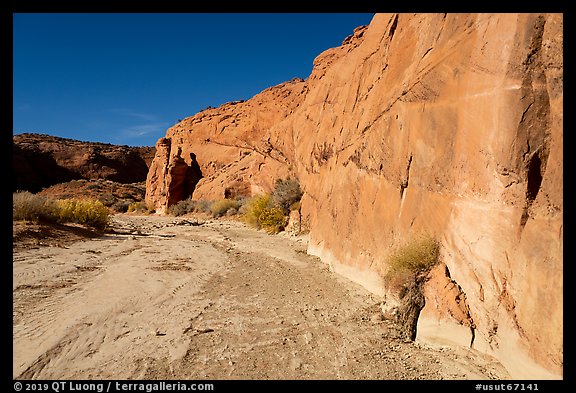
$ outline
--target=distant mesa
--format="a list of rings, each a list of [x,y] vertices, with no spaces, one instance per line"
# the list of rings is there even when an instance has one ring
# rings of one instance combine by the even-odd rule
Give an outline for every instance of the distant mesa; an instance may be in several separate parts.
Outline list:
[[[13,136],[13,191],[22,190],[37,192],[56,184],[83,179],[97,180],[95,179],[109,180],[120,183],[135,183],[145,181],[149,166],[155,154],[155,147],[133,147],[94,142],[87,142],[41,134],[26,133]]]

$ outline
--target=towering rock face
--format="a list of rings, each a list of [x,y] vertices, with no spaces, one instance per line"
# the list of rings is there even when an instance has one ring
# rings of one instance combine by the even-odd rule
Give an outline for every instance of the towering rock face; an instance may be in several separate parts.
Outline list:
[[[562,15],[550,14],[421,14],[376,14],[368,28],[359,28],[337,48],[329,49],[316,58],[311,76],[305,81],[293,81],[269,89],[247,101],[204,111],[167,131],[172,151],[180,146],[182,159],[190,166],[189,154],[194,152],[203,176],[193,194],[194,199],[222,196],[235,187],[255,193],[269,189],[273,179],[291,174],[298,178],[304,191],[302,210],[310,222],[309,252],[317,255],[334,269],[391,300],[392,296],[383,279],[391,250],[421,233],[428,233],[440,241],[440,265],[432,271],[424,289],[426,301],[417,326],[417,339],[432,343],[465,345],[495,355],[515,378],[554,378],[562,375],[563,353],[563,208],[562,191],[563,100]],[[169,188],[167,174],[150,183]],[[165,172],[172,163],[157,156],[155,160]],[[150,202],[165,206],[168,202],[149,193]]]
[[[457,341],[496,354],[512,371],[529,377],[542,371],[529,360],[534,359],[547,369],[559,374],[562,362],[562,17],[557,15],[376,15],[361,44],[332,64],[314,85],[291,122],[295,135],[295,162],[307,196],[303,205],[311,215],[311,251],[334,264],[335,268],[376,287],[380,278],[369,271],[384,271],[391,246],[401,244],[418,232],[429,232],[442,242],[441,258],[449,270],[445,283],[456,282],[464,293],[475,327],[473,331],[430,299],[422,312],[418,330],[420,339]],[[320,150],[327,153],[319,160],[313,153]]]
[[[168,130],[166,136],[158,141],[156,155],[148,174],[147,185],[147,203],[155,206],[157,211],[163,211],[166,207],[190,196],[196,199],[216,199],[233,195],[238,196],[265,192],[271,189],[276,178],[288,176],[294,168],[284,153],[283,146],[278,146],[272,143],[272,138],[277,139],[270,131],[272,127],[288,117],[300,104],[307,90],[305,82],[299,79],[293,80],[265,90],[247,101],[240,101],[228,103],[216,108],[210,108],[184,120]],[[194,168],[199,181],[192,187],[187,184],[185,191],[172,182],[172,178],[179,182],[180,176],[173,173],[175,168],[183,165]]]
[[[160,209],[174,204],[191,196],[198,182],[202,177],[202,173],[196,160],[194,153],[189,153],[186,161],[182,154],[182,146],[176,146],[173,150],[170,138],[161,138],[156,145],[156,153],[148,174],[146,188],[147,188],[146,199],[151,205],[155,205]]]

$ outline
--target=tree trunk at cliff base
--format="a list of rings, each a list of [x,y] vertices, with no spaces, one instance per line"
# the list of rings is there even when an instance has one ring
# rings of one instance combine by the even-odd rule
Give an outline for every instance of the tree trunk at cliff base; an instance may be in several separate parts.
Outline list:
[[[404,289],[400,295],[401,302],[397,314],[397,319],[401,327],[401,335],[403,339],[412,341],[416,340],[418,319],[421,311],[425,305],[425,298],[423,292],[423,286],[426,279],[426,273],[420,273],[414,277],[414,278]]]

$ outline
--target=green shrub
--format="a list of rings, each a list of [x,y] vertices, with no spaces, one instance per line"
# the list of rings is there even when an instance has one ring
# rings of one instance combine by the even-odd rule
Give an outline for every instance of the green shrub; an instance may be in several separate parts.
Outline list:
[[[64,200],[57,200],[55,203],[58,215],[58,222],[71,222],[89,226],[100,229],[104,229],[108,225],[109,217],[109,211],[100,201],[87,199],[68,199]]]
[[[13,220],[23,220],[36,222],[43,221],[55,222],[58,218],[54,201],[44,196],[33,194],[27,191],[20,191],[13,193]]]
[[[391,255],[388,262],[389,267],[388,276],[400,276],[415,275],[421,272],[428,270],[437,263],[439,254],[440,247],[439,242],[427,234],[417,236],[413,239],[397,249]]]
[[[275,187],[271,194],[271,197],[275,206],[280,207],[285,215],[289,214],[292,205],[300,201],[302,195],[302,191],[299,184],[297,180],[289,178],[285,179],[277,179],[275,183]]]
[[[281,208],[273,205],[270,195],[266,194],[265,195],[257,196],[248,201],[244,208],[244,219],[247,224],[256,228],[265,230],[270,233],[277,233],[283,229],[285,218]]]
[[[210,210],[213,217],[220,217],[226,215],[229,210],[233,209],[237,211],[240,205],[236,200],[228,199],[223,199],[212,202],[210,206]]]
[[[277,207],[273,207],[264,210],[260,216],[259,220],[261,228],[265,229],[268,233],[277,233],[283,230],[285,225],[284,215],[281,209]]]
[[[286,221],[286,216],[289,215],[291,210],[296,210],[300,209],[300,201],[303,193],[297,180],[289,178],[284,179],[277,179],[275,183],[275,187],[272,193],[254,197],[246,202],[242,201],[238,210],[242,214],[246,223],[259,229],[264,229],[270,233],[277,233],[284,228]]]
[[[267,208],[270,200],[269,195],[262,195],[260,196],[256,196],[250,199],[244,204],[242,208],[243,218],[246,223],[251,226],[256,228],[260,228],[259,217],[262,211]]]

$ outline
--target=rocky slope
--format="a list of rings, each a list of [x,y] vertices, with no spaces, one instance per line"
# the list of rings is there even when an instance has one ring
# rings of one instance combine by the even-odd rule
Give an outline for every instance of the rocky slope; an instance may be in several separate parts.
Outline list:
[[[319,54],[309,79],[291,81],[268,89],[245,102],[231,103],[196,114],[171,128],[160,142],[147,179],[147,200],[160,210],[190,195],[195,199],[251,194],[269,190],[275,177],[297,176],[303,188],[302,212],[311,224],[308,252],[318,256],[336,270],[384,297],[384,307],[392,308],[399,301],[384,280],[391,251],[424,232],[440,241],[440,264],[430,273],[424,286],[425,304],[418,321],[416,340],[475,348],[497,356],[514,378],[559,378],[563,371],[563,188],[562,177],[563,155],[563,17],[558,14],[377,14],[368,28],[360,27],[342,45]]]
[[[156,150],[152,147],[137,147],[121,146],[92,142],[86,142],[40,134],[26,134],[13,135],[13,148],[12,152],[13,168],[13,191],[24,190],[35,192],[55,184],[81,179],[100,179],[109,180],[121,183],[132,183],[145,181],[148,169]]]

